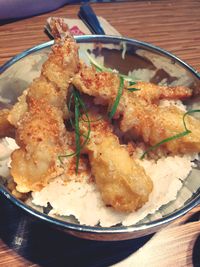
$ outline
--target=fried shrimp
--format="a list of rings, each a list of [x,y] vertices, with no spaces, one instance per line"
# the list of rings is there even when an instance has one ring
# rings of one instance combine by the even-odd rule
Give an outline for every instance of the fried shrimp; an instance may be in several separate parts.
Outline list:
[[[56,40],[56,44],[52,47],[52,52],[46,62],[43,64],[41,74],[50,82],[55,83],[56,87],[61,89],[62,90],[66,91],[68,87],[71,80],[71,79],[78,70],[78,65],[79,61],[78,54],[78,46],[72,37],[68,37],[64,40],[60,39]]]
[[[80,67],[79,71],[74,77],[72,81],[73,85],[81,92],[91,96],[95,97],[95,101],[94,99],[95,104],[99,104],[104,105],[111,107],[116,97],[120,83],[120,81],[119,77],[116,73],[108,72],[96,72],[94,67],[89,67],[83,63],[80,63]],[[125,105],[125,100],[127,99],[123,96],[121,100],[117,109],[117,113],[115,116],[116,118],[118,113],[119,114],[123,112],[123,109]]]
[[[78,46],[72,37],[68,37],[64,40],[57,39],[55,44],[52,48],[52,52],[49,56],[47,60],[43,65],[40,77],[34,80],[30,85],[28,89],[24,91],[23,95],[19,97],[18,101],[13,107],[10,112],[8,116],[8,121],[16,127],[20,122],[24,114],[27,110],[27,102],[26,98],[29,97],[37,99],[43,99],[49,104],[53,106],[58,107],[63,111],[63,116],[65,119],[68,115],[68,112],[66,104],[66,97],[68,92],[68,88],[72,77],[78,70],[79,63],[78,54]]]
[[[78,73],[74,77],[72,82],[77,89],[82,92],[96,98],[95,100],[101,104],[108,105],[112,105],[116,97],[119,87],[120,82],[119,75],[114,72],[107,72],[103,71],[101,72],[97,72],[94,67],[90,67],[84,64],[85,63],[80,63],[80,68]],[[121,103],[121,109],[119,108],[121,112],[127,102],[124,98],[128,98],[132,95],[144,100],[148,103],[153,103],[161,99],[183,99],[191,97],[192,93],[192,90],[186,87],[180,86],[173,87],[161,86],[156,85],[152,83],[146,82],[138,82],[130,87],[127,82],[124,82],[124,89],[122,97],[120,101]],[[135,88],[139,90],[131,94],[131,92],[127,92],[127,88]]]
[[[159,106],[159,100],[164,99],[175,100],[189,98],[192,94],[192,90],[186,87],[180,86],[173,87],[161,86],[146,82],[139,82],[129,87],[128,86],[127,82],[124,82],[124,89],[114,118],[118,118],[122,114],[122,118],[120,124],[120,128],[123,133],[129,132],[129,135],[132,134],[133,138],[142,138],[145,143],[149,145],[155,145],[163,140],[181,132],[184,130],[183,121],[183,117],[184,113],[176,108],[173,109],[173,113],[171,108],[163,108]],[[79,73],[74,76],[73,83],[77,89],[86,94],[95,97],[95,103],[112,106],[115,100],[119,86],[119,77],[116,73],[108,72],[96,72],[94,68],[88,67],[82,64]],[[189,115],[189,127],[192,122],[191,128],[195,128],[195,124],[198,129],[193,129],[192,133],[179,139],[166,143],[163,147],[168,151],[174,153],[197,152],[199,151],[200,138],[198,138],[197,132],[200,127],[200,122]],[[129,91],[130,88],[138,89],[133,92]]]
[[[43,99],[50,105],[59,108],[63,113],[63,117],[67,117],[67,113],[68,113],[66,104],[66,100],[67,90],[63,90],[55,85],[54,83],[50,82],[43,76],[42,76],[39,78],[34,80],[30,87],[29,88],[27,94],[27,99],[32,98],[36,99],[37,100]]]
[[[112,132],[108,122],[103,119],[95,123],[92,123],[90,140],[86,146],[85,150],[89,157],[89,161],[91,166],[91,171],[95,178],[95,181],[104,201],[106,205],[111,206],[119,211],[130,212],[138,209],[148,201],[149,195],[151,193],[153,186],[151,179],[146,174],[143,168],[139,165],[130,156],[126,147],[120,144],[118,138]],[[93,114],[90,118],[94,119]],[[84,128],[82,124],[82,131]]]
[[[79,71],[74,77],[72,81],[72,82],[76,88],[82,92],[91,96],[98,97],[102,98],[102,102],[103,100],[105,101],[105,105],[107,105],[111,99],[115,100],[114,99],[117,94],[118,89],[119,85],[119,78],[117,74],[116,73],[106,72],[96,72],[95,68],[93,67],[89,67],[85,64],[80,62],[80,66]]]
[[[163,140],[169,138],[173,136],[181,133],[185,131],[183,120],[185,112],[174,106],[164,107],[159,107],[154,105],[140,106],[136,106],[132,114],[125,110],[124,116],[121,122],[121,129],[125,132],[129,132],[135,138],[142,137],[145,143],[152,146],[157,144]],[[170,152],[174,154],[181,153],[191,153],[200,151],[200,121],[197,119],[189,115],[185,116],[185,122],[188,128],[191,132],[188,134],[165,143],[161,147]]]
[[[17,103],[9,110],[0,110],[0,137],[15,135],[15,139],[19,148],[13,151],[11,155],[11,174],[13,178],[9,186],[15,196],[22,199],[27,196],[29,192],[39,191],[51,184],[52,179],[62,177],[65,187],[70,181],[91,185],[92,194],[97,193],[98,199],[101,194],[104,204],[120,212],[132,212],[138,210],[148,201],[153,188],[153,182],[147,174],[148,172],[154,180],[152,173],[142,167],[142,163],[138,160],[136,147],[140,141],[142,150],[147,147],[147,151],[143,155],[149,152],[148,148],[160,144],[164,151],[171,154],[200,152],[200,121],[174,106],[163,106],[159,103],[164,99],[173,100],[185,99],[192,96],[192,90],[182,86],[170,87],[157,85],[147,82],[130,82],[129,77],[107,68],[97,72],[94,67],[90,67],[80,61],[78,54],[78,46],[73,38],[65,33],[66,26],[62,20],[52,20],[51,26],[56,39],[52,51],[42,66],[40,76],[34,80],[18,99]],[[127,145],[127,132],[131,138],[132,146]],[[83,173],[88,174],[85,180]],[[176,135],[180,138],[170,138]],[[167,139],[171,142],[161,142]],[[82,194],[88,194],[83,189]]]
[[[163,99],[174,100],[180,99],[181,100],[191,97],[193,91],[189,88],[181,86],[177,86],[171,87],[155,85],[155,84],[147,82],[138,82],[132,86],[137,89],[139,90],[134,92],[134,98],[135,96],[137,97],[144,100],[148,103],[152,104],[153,103],[157,103],[159,100]]]
[[[66,132],[63,118],[66,118],[68,112],[66,104],[66,99],[70,80],[78,69],[78,47],[72,37],[68,37],[64,40],[57,40],[55,45],[53,46],[52,51],[47,60],[43,65],[40,77],[34,80],[26,91],[22,95],[9,113],[8,118],[9,123],[16,127],[16,141],[20,148],[12,153],[11,173],[17,186],[17,191],[24,193],[39,190],[47,184],[50,179],[59,175],[63,172],[63,168],[57,166],[59,154],[64,154],[66,147]]]
[[[35,191],[39,190],[47,184],[50,179],[59,175],[63,172],[63,169],[59,167],[58,160],[58,155],[64,153],[66,146],[66,132],[62,117],[62,112],[56,108],[47,104],[42,100],[30,99],[28,105],[29,110],[24,115],[16,132],[16,141],[20,148],[12,152],[11,173],[17,185],[17,191],[24,193],[31,191]]]

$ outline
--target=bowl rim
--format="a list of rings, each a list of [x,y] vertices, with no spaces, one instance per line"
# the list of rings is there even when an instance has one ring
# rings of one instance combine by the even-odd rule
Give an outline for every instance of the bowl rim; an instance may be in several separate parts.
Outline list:
[[[137,232],[154,228],[162,226],[171,222],[182,216],[192,209],[196,206],[200,204],[200,192],[196,191],[194,198],[190,200],[187,204],[163,218],[163,217],[150,222],[128,226],[101,227],[84,225],[66,222],[53,217],[51,217],[29,206],[20,200],[16,198],[2,185],[0,185],[0,193],[2,194],[14,204],[37,218],[56,226],[63,228],[67,230],[72,230],[78,232],[83,232],[97,234],[116,234]],[[93,41],[103,41],[101,40],[112,41],[125,42],[141,46],[150,50],[155,51],[174,60],[187,69],[195,75],[197,79],[200,79],[200,74],[192,67],[180,59],[178,57],[163,49],[148,43],[129,38],[119,36],[99,35],[83,35],[81,36],[75,36],[76,42]],[[15,56],[8,61],[0,67],[0,74],[4,72],[8,68],[15,63],[21,59],[33,53],[43,49],[49,47],[54,44],[54,40],[50,40],[52,41],[45,42],[30,48]]]

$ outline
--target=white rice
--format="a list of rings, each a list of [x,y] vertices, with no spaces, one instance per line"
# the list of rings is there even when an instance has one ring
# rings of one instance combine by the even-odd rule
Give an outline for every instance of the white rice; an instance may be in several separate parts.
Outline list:
[[[32,193],[33,201],[32,199],[33,204],[46,207],[48,202],[50,203],[53,208],[50,213],[52,215],[75,216],[80,223],[93,226],[97,225],[98,223],[102,226],[107,227],[121,223],[126,226],[134,224],[146,217],[148,214],[152,214],[163,205],[175,199],[182,185],[182,181],[187,177],[190,172],[192,167],[191,158],[190,156],[175,156],[173,157],[168,157],[160,159],[157,162],[145,160],[138,160],[138,163],[142,165],[147,173],[152,179],[154,186],[153,192],[151,193],[149,201],[140,209],[137,212],[133,212],[129,214],[115,211],[113,208],[106,207],[102,200],[99,192],[95,184],[87,182],[89,177],[85,177],[85,182],[78,182],[70,181],[69,183],[65,183],[63,177],[58,177],[41,191]]]
[[[126,226],[134,224],[140,221],[150,214],[154,214],[162,206],[177,198],[177,192],[181,189],[183,182],[192,170],[194,155],[185,155],[183,156],[169,156],[158,160],[157,162],[148,160],[138,160],[138,163],[144,168],[146,172],[152,179],[154,186],[153,190],[148,201],[142,208],[135,212],[129,214],[115,211],[114,208],[106,207],[96,186],[95,183],[90,182],[90,175],[83,175],[79,181],[70,176],[70,181],[66,183],[66,177],[62,176],[58,177],[52,181],[44,188],[39,192],[32,193],[32,200],[33,206],[47,207],[48,203],[53,207],[49,214],[51,216],[73,216],[82,224],[93,226],[98,224],[104,227],[112,226],[121,223]],[[0,141],[0,175],[4,177],[9,177],[10,157],[11,152],[17,148],[14,138],[5,138]],[[172,102],[170,104],[176,105],[185,110],[185,108],[180,101]],[[161,106],[169,106],[169,101],[162,101]]]
[[[72,215],[82,224],[93,226],[98,224],[105,227],[112,226],[121,223],[126,226],[134,224],[145,218],[149,214],[153,214],[163,205],[168,203],[176,198],[178,192],[182,186],[182,182],[188,175],[192,169],[193,163],[191,162],[195,157],[188,155],[183,156],[171,156],[159,159],[157,162],[146,160],[138,160],[138,163],[143,166],[146,172],[152,179],[154,186],[153,190],[148,201],[142,208],[135,212],[129,214],[115,211],[114,208],[106,207],[96,186],[95,183],[89,182],[90,175],[82,175],[80,181],[76,181],[71,177],[70,181],[66,183],[66,177],[62,176],[56,178],[47,186],[39,192],[32,193],[32,203],[39,206],[46,207],[49,202],[53,209],[50,211],[49,215],[69,216]],[[0,175],[7,178],[9,175],[10,155],[13,150],[17,148],[14,139],[10,138],[3,138],[0,143]]]

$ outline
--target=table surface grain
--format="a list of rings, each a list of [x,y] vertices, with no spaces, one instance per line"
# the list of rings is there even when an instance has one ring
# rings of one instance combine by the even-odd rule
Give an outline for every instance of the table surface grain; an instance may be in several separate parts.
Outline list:
[[[146,266],[150,267],[161,266],[174,266],[178,267],[189,266],[200,267],[200,207],[196,208],[184,217],[163,230],[152,236],[135,240],[119,242],[105,243],[82,240],[63,234],[32,218],[8,202],[4,197],[0,197],[0,266],[13,266],[17,267],[32,266],[107,266],[115,263],[115,266]],[[95,3],[91,4],[97,14],[108,20],[122,35],[148,42],[172,52],[200,72],[200,0],[180,0],[174,1],[164,0],[146,1],[139,1],[104,3]],[[47,18],[51,16],[59,16],[69,18],[76,18],[80,5],[76,4],[65,6],[55,11],[50,13],[5,24],[0,27],[0,65],[4,64],[10,58],[26,49],[38,44],[49,40],[43,29]]]

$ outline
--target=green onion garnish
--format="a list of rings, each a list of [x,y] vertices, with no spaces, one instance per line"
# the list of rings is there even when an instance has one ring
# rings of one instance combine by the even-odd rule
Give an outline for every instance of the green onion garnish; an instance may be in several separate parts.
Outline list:
[[[89,58],[90,62],[93,66],[95,66],[96,69],[100,71],[103,71],[112,72],[114,71],[110,68],[107,68],[102,65],[95,60],[87,51],[86,53],[87,57]]]
[[[99,63],[87,52],[86,53],[87,57],[89,58],[90,62],[97,70],[97,71],[101,71],[112,72],[113,74],[114,70],[110,68],[107,68]],[[135,83],[132,78],[129,77],[129,76],[122,74],[121,75],[118,71],[117,73],[118,75],[125,80],[131,83],[133,84],[131,85],[135,84]]]
[[[127,88],[127,89],[129,92],[140,91],[142,89],[134,88]]]
[[[85,145],[86,145],[89,140],[91,129],[91,124],[90,124],[91,122],[89,118],[85,104],[81,98],[79,93],[80,92],[76,91],[77,93],[80,105],[83,109],[83,110],[85,113],[87,120],[85,120],[88,124],[88,130],[86,135],[83,134],[83,135],[85,138],[84,142],[83,143],[80,148],[81,151]]]
[[[185,131],[178,134],[165,139],[158,143],[153,146],[149,147],[143,154],[141,157],[142,160],[145,156],[147,154],[151,151],[154,150],[161,145],[165,143],[176,139],[184,136],[192,132],[188,130]]]
[[[130,81],[129,84],[130,87],[127,88],[128,91],[131,92],[142,90],[140,89],[131,87],[131,86],[136,85],[136,82]]]
[[[75,139],[76,151],[70,154],[62,155],[58,156],[59,159],[62,163],[62,158],[66,157],[75,156],[76,156],[76,174],[78,173],[79,161],[80,157],[80,153],[84,146],[85,146],[89,139],[91,129],[90,122],[86,107],[83,101],[80,96],[79,92],[75,90],[73,90],[69,100],[69,106],[68,104],[69,112],[71,109],[72,99],[74,99],[74,103],[75,107],[74,111],[75,117],[75,121],[73,122],[71,118],[70,121],[70,122],[72,126],[75,130]],[[79,122],[81,116],[80,112],[80,108],[82,108],[85,113],[87,120],[85,120],[88,124],[88,131],[86,135],[80,133]],[[80,138],[82,135],[85,139],[83,143],[81,145]]]
[[[79,106],[80,108],[80,103],[75,90],[73,90],[74,99],[75,103],[75,141],[77,154],[76,157],[76,174],[78,173],[78,169],[80,156],[80,134],[79,123],[80,111]]]
[[[111,118],[112,120],[112,118],[114,115],[117,109],[120,99],[122,95],[124,84],[124,80],[121,76],[120,79],[120,83],[117,95],[112,107],[111,110],[108,115],[110,120]]]
[[[74,96],[73,92],[72,92],[69,99],[68,107],[69,113],[71,110],[72,100],[74,97]],[[72,120],[72,118],[70,115],[69,118],[72,128],[75,128],[74,123]]]
[[[109,118],[112,119],[117,109],[117,107],[119,103],[122,93],[124,84],[124,80],[128,82],[129,82],[129,86],[135,85],[136,83],[133,79],[126,75],[122,74],[121,75],[118,71],[117,73],[120,79],[120,84],[117,96],[110,112],[109,113]],[[97,71],[101,71],[112,72],[113,74],[114,70],[113,69],[104,67],[104,66],[99,63],[87,52],[86,53],[89,59],[91,64],[96,67]],[[131,88],[131,87],[126,89],[130,92],[138,91],[141,89],[135,88]]]
[[[130,81],[129,84],[129,86],[135,85],[136,83],[137,82]]]
[[[150,151],[154,150],[160,146],[161,145],[168,142],[182,137],[187,135],[191,133],[191,131],[187,128],[186,124],[185,119],[186,116],[192,113],[199,112],[200,112],[200,110],[198,109],[196,110],[190,110],[186,112],[183,116],[183,123],[185,130],[182,132],[178,134],[172,136],[168,138],[164,139],[160,142],[148,148],[143,154],[140,159],[144,159],[144,158]]]

